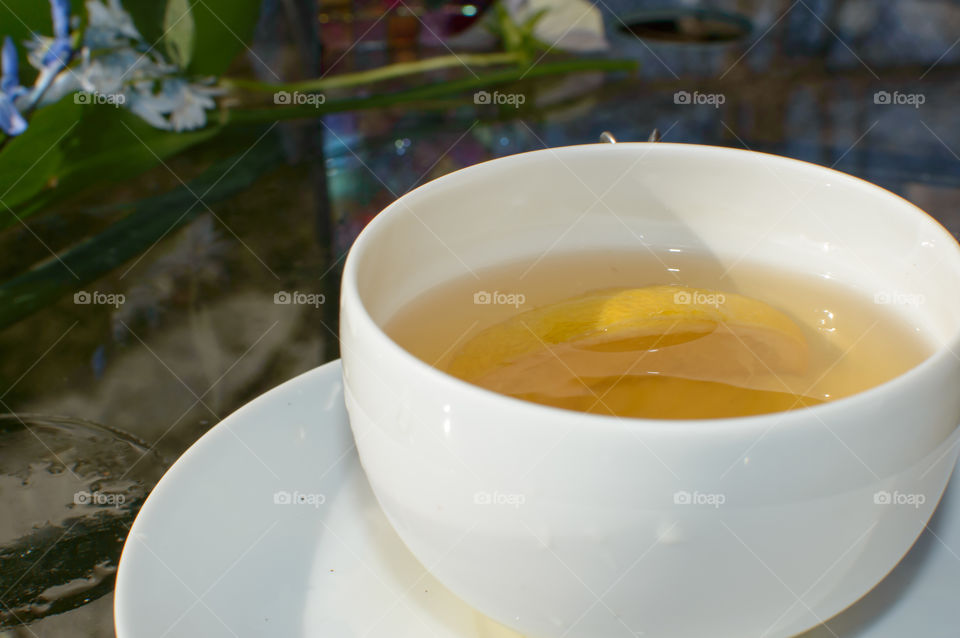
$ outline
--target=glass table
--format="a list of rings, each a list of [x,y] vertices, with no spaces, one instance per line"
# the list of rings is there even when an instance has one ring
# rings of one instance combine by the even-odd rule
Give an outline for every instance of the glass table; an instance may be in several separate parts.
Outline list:
[[[737,11],[749,26],[742,34],[722,20],[704,35],[676,16],[652,10],[667,3],[600,1],[612,56],[634,58],[642,64],[635,74],[586,73],[522,81],[502,90],[524,95],[523,104],[477,104],[470,94],[435,103],[338,114],[270,127],[243,127],[126,184],[49,211],[31,221],[31,233],[16,227],[0,235],[1,267],[9,277],[20,263],[47,258],[44,243],[55,251],[111,221],[112,204],[161,193],[225,158],[247,153],[262,160],[256,172],[237,176],[236,194],[212,206],[196,206],[179,226],[124,260],[106,276],[8,325],[0,334],[0,408],[18,415],[0,420],[0,638],[35,636],[100,638],[113,635],[110,591],[124,534],[148,490],[179,454],[227,414],[279,383],[337,356],[337,291],[343,259],[358,231],[392,199],[435,177],[490,158],[547,147],[595,142],[605,129],[622,141],[643,141],[657,128],[665,141],[733,146],[780,154],[836,168],[881,185],[926,209],[956,236],[960,231],[960,121],[956,117],[960,48],[954,40],[960,7],[948,2],[721,2],[714,5]],[[284,26],[262,24],[253,53],[287,74],[308,74],[318,67],[365,68],[394,59],[386,43],[364,42],[344,54],[329,46],[316,61],[302,50],[319,50],[324,39],[311,31],[293,44]],[[426,56],[434,51],[414,46],[413,55]]]

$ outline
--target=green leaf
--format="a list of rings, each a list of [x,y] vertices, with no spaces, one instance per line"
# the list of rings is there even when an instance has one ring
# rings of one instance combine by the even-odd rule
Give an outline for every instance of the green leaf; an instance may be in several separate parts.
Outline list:
[[[146,41],[151,45],[159,46],[164,34],[165,17],[168,7],[164,2],[154,0],[148,1],[127,0],[123,4],[124,8],[131,16],[137,29]]]
[[[217,76],[223,74],[239,53],[248,47],[260,14],[261,0],[192,0],[193,14],[196,31],[192,61],[187,71],[195,74]]]
[[[203,129],[179,133],[155,129],[129,111],[105,104],[76,104],[72,96],[67,96],[60,101],[35,112],[25,133],[9,142],[0,154],[0,199],[22,219],[51,204],[90,186],[125,180],[155,166],[167,158],[216,135],[222,127],[212,124]],[[0,230],[16,223],[16,217],[0,204]]]
[[[0,218],[10,218],[7,208],[15,208],[45,188],[58,171],[66,155],[66,143],[77,127],[83,108],[70,97],[37,111],[31,118],[27,132],[8,141],[0,155],[0,206]]]
[[[537,24],[550,10],[546,8],[544,8],[534,12],[523,22],[522,29],[524,35],[532,37]]]
[[[497,2],[494,6],[494,18],[490,27],[491,31],[501,39],[504,50],[511,52],[517,51],[521,48],[522,40],[522,35],[519,28],[514,22],[507,9],[502,2]]]
[[[240,52],[250,43],[260,12],[261,0],[183,0],[190,7],[194,30],[192,41],[192,52],[187,70],[192,74],[217,76],[222,75]],[[156,0],[127,0],[123,5],[131,14],[138,29],[148,43],[160,45],[165,38],[164,34],[166,21],[165,16],[171,11],[170,2],[160,2]],[[15,0],[19,3],[32,2],[40,5],[38,0]],[[0,24],[7,25],[4,19],[0,18]],[[183,14],[181,10],[176,13],[177,17]],[[161,48],[167,54],[166,45]]]
[[[533,59],[538,50],[548,50],[550,47],[539,41],[534,34],[534,30],[538,22],[548,13],[548,9],[544,8],[534,12],[521,23],[516,23],[503,2],[497,2],[494,6],[493,16],[487,24],[487,29],[500,38],[504,51],[519,54],[522,65],[528,65]]]
[[[164,30],[163,40],[166,52],[171,61],[181,68],[187,68],[190,64],[194,49],[195,27],[191,6],[189,0],[168,0],[163,22]]]
[[[0,285],[0,329],[4,328],[102,276],[147,249],[172,230],[188,222],[206,210],[205,206],[197,203],[197,196],[202,196],[204,203],[208,205],[233,197],[247,189],[263,174],[282,165],[282,149],[274,136],[262,140],[255,152],[245,152],[218,162],[186,186],[139,202],[134,211],[99,234],[82,242],[63,253],[55,260],[50,260]]]

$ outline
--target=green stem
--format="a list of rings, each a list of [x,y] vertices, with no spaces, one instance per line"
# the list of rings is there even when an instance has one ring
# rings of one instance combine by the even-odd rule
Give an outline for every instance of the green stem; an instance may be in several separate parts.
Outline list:
[[[240,109],[233,109],[223,112],[222,124],[232,124],[292,119],[308,119],[329,113],[389,106],[445,96],[542,76],[591,71],[611,72],[616,71],[634,71],[638,64],[633,60],[585,59],[573,59],[561,62],[545,63],[524,69],[518,68],[500,70],[485,74],[479,77],[440,82],[401,91],[326,101],[322,104]]]
[[[291,91],[311,92],[369,84],[405,76],[453,67],[490,66],[516,63],[521,59],[517,53],[501,52],[499,53],[447,55],[410,62],[396,63],[365,71],[335,75],[297,82],[285,83],[266,83],[240,78],[222,78],[221,85],[227,88],[236,88],[269,93],[281,90]]]

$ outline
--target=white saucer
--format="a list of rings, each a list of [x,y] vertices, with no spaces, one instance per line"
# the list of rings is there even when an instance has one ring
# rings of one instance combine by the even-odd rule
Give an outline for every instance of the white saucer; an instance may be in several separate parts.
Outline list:
[[[241,638],[254,637],[289,638],[505,638],[519,636],[471,609],[432,578],[406,549],[382,515],[360,468],[342,399],[340,362],[332,362],[295,378],[244,406],[195,443],[164,476],[140,511],[124,547],[116,582],[115,615],[118,638]],[[954,637],[959,618],[956,602],[960,589],[960,485],[949,487],[929,527],[900,565],[866,597],[825,626],[804,634],[802,638],[888,638],[894,636]]]

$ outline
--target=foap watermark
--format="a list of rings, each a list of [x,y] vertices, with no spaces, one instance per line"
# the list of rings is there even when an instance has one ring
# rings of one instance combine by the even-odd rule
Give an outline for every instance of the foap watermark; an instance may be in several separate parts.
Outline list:
[[[709,105],[718,108],[726,101],[725,95],[721,93],[702,93],[698,91],[690,92],[681,90],[674,93],[674,103],[678,105]]]
[[[120,293],[105,293],[97,291],[79,291],[74,294],[73,299],[75,305],[110,305],[116,308],[125,303],[125,296]]]
[[[106,506],[121,507],[125,502],[125,496],[122,494],[118,494],[96,491],[91,492],[82,490],[75,493],[73,499],[74,504],[82,506],[88,505],[97,506]]]
[[[304,493],[297,491],[291,492],[283,490],[274,493],[272,502],[276,505],[306,505],[318,508],[325,504],[326,499],[324,494],[318,493]]]
[[[892,492],[882,490],[875,493],[873,497],[874,503],[878,505],[902,505],[911,506],[917,509],[926,502],[926,495],[917,493],[903,493],[896,490]]]
[[[721,493],[705,493],[697,491],[692,492],[684,490],[680,490],[673,494],[673,504],[680,505],[707,506],[718,508],[726,502],[726,496]]]
[[[316,308],[325,303],[325,295],[321,293],[306,293],[298,291],[289,292],[287,291],[278,291],[274,296],[274,304],[279,305],[309,305]]]
[[[473,296],[473,301],[475,305],[511,305],[517,308],[525,303],[525,296],[521,293],[506,293],[498,291],[489,292],[487,291],[476,291]]]
[[[873,100],[876,105],[909,105],[918,109],[926,100],[925,94],[921,93],[903,93],[899,91],[887,92],[889,91],[878,91],[874,93]]]
[[[878,305],[899,305],[916,307],[925,303],[925,296],[921,294],[886,291],[879,291],[874,294],[874,303]]]
[[[502,493],[497,491],[491,492],[481,491],[475,493],[473,499],[474,504],[479,505],[487,505],[508,506],[517,509],[526,503],[525,495],[518,493]]]
[[[674,303],[681,305],[692,305],[694,304],[719,306],[725,304],[725,296],[721,293],[706,293],[698,291],[679,291],[674,294]]]
[[[107,93],[80,91],[73,94],[75,104],[84,105],[109,105],[119,107],[126,103],[126,96],[122,93]]]
[[[521,93],[502,93],[498,91],[489,92],[481,90],[474,93],[474,104],[481,105],[486,105],[490,104],[499,105],[509,105],[518,108],[526,102],[526,96]]]
[[[291,92],[287,91],[279,91],[273,94],[274,104],[281,105],[308,105],[318,107],[324,104],[326,100],[325,94],[320,93],[316,93],[296,91]]]

